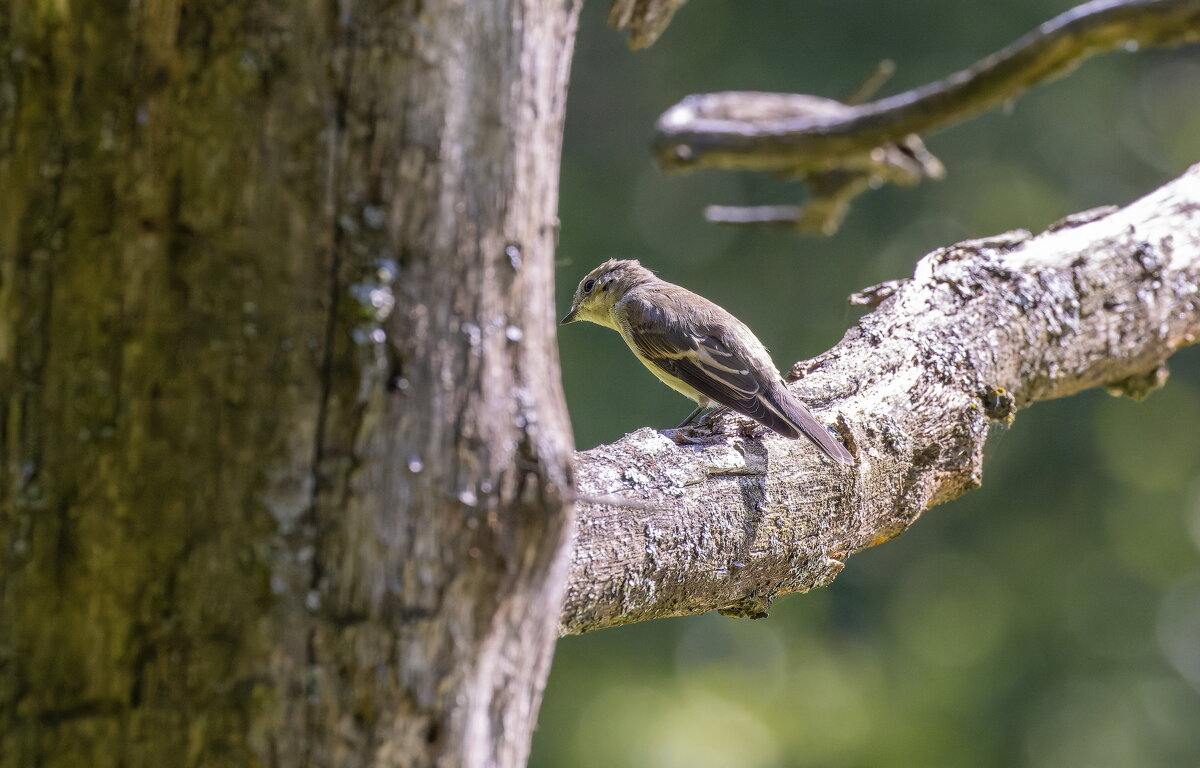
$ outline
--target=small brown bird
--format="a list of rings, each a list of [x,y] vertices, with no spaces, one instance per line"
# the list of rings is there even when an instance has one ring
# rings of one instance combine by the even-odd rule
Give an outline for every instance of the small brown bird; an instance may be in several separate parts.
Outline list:
[[[681,426],[691,423],[703,410],[719,405],[736,411],[791,439],[806,436],[832,458],[845,465],[853,462],[851,454],[788,390],[764,346],[747,326],[718,305],[681,287],[662,280],[634,260],[609,260],[590,272],[578,285],[570,309],[559,324],[585,320],[617,330],[636,356],[661,381],[699,404]]]

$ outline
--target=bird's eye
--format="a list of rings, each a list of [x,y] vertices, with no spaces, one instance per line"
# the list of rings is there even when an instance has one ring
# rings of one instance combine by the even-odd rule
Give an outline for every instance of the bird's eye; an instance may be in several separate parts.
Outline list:
[[[590,279],[584,283],[583,289],[584,293],[590,293],[593,289],[595,285],[596,281],[594,279]]]

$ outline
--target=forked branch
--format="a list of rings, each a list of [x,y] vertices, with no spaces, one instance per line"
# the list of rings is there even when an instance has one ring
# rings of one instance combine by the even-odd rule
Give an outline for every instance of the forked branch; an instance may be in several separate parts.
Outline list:
[[[1176,46],[1200,40],[1200,0],[1098,0],[1077,7],[1049,21],[1002,50],[947,78],[891,97],[854,106],[820,97],[796,94],[730,92],[691,95],[666,111],[658,121],[655,147],[660,165],[667,170],[710,168],[770,171],[800,178],[810,187],[811,203],[781,218],[778,205],[773,212],[710,210],[710,218],[727,223],[785,223],[809,233],[828,234],[836,230],[852,198],[881,183],[912,184],[941,175],[942,165],[925,150],[920,137],[1011,101],[1035,85],[1067,73],[1090,56],[1110,50]]]

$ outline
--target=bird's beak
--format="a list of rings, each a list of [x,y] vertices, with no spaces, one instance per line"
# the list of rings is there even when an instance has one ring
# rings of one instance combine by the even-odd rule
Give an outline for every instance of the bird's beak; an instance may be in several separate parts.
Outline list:
[[[578,308],[574,307],[560,320],[559,325],[565,325],[576,321],[577,319]]]

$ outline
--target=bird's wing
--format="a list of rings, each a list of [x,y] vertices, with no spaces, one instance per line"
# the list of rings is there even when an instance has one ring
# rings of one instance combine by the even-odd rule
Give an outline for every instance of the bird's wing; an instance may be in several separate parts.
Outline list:
[[[644,360],[683,382],[708,398],[769,426],[779,418],[763,397],[769,386],[741,354],[721,339],[713,328],[686,329],[671,320],[662,309],[638,298],[626,301],[624,313],[630,342]]]
[[[805,407],[789,393],[777,373],[770,379],[740,351],[741,345],[726,343],[717,329],[709,327],[686,329],[672,319],[659,307],[636,298],[625,301],[625,327],[627,338],[641,359],[686,384],[704,396],[755,420],[786,437],[794,439],[804,434],[835,460],[843,464],[853,463],[853,457]]]

